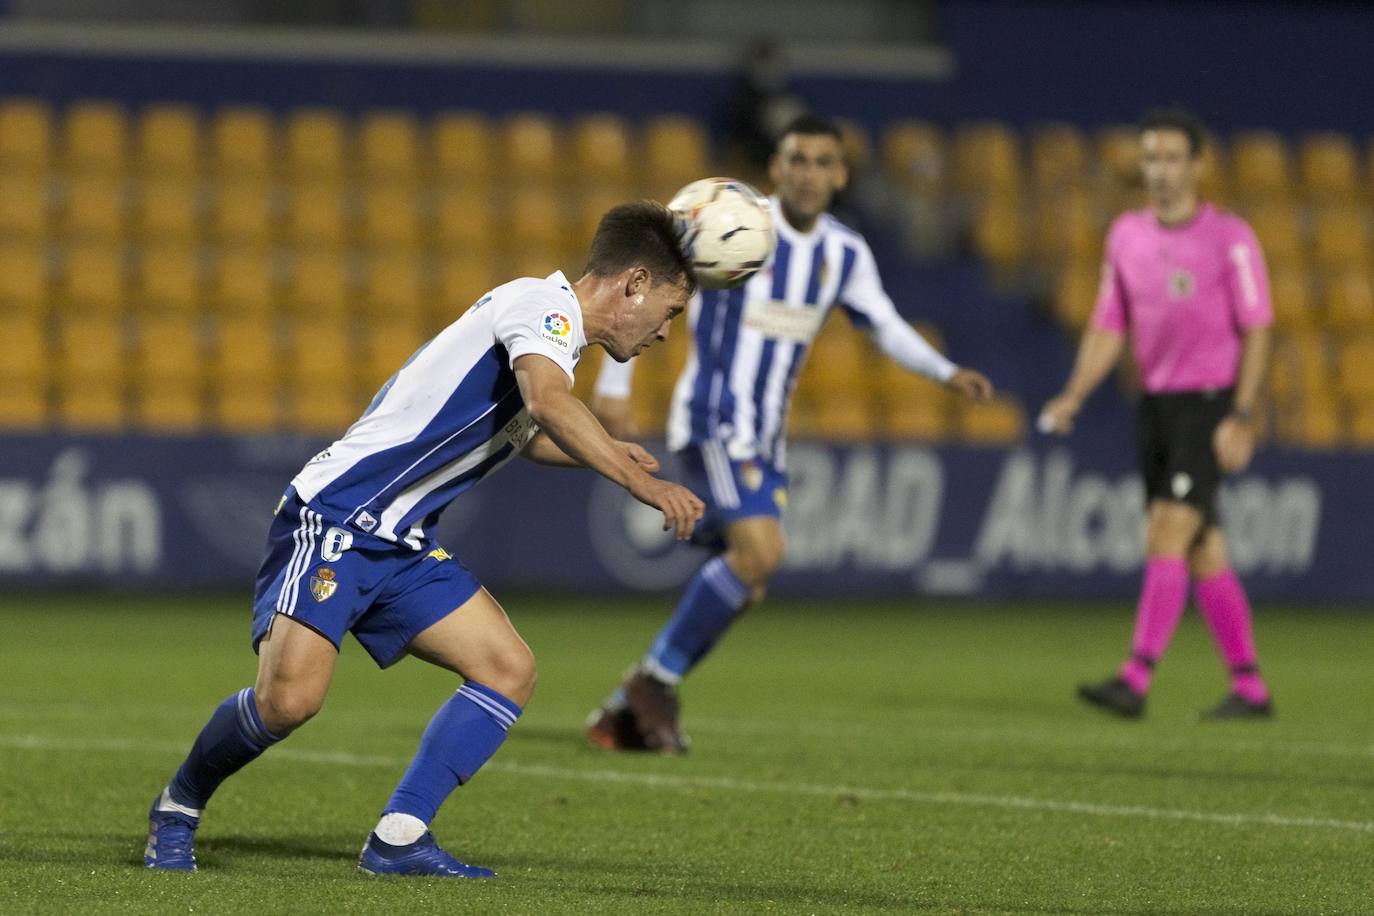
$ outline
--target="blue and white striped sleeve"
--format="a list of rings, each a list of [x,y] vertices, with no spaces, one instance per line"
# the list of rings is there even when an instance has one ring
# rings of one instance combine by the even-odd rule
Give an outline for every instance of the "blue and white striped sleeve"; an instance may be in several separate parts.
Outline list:
[[[857,247],[854,264],[843,287],[839,292],[839,303],[847,316],[856,326],[865,331],[884,353],[906,369],[941,383],[946,382],[957,370],[957,366],[937,351],[909,324],[902,318],[884,289],[871,250],[861,242]]]

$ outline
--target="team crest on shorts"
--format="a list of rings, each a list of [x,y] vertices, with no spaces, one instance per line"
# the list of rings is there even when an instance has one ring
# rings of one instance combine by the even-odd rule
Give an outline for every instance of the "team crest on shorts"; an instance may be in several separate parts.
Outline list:
[[[311,577],[310,584],[312,596],[318,602],[323,602],[332,596],[337,589],[336,572],[330,567],[322,566],[317,569],[315,575]]]
[[[762,487],[764,475],[761,468],[756,462],[750,461],[741,465],[739,473],[741,481],[748,490],[753,491],[757,491]]]
[[[1176,499],[1184,499],[1192,489],[1193,483],[1191,476],[1187,473],[1179,472],[1174,475],[1171,481],[1171,489],[1173,494]]]
[[[544,314],[541,324],[540,333],[543,338],[565,352],[570,350],[571,320],[566,313],[554,310]]]
[[[375,528],[377,521],[372,515],[365,511],[361,511],[358,515],[356,520],[358,525],[362,530],[370,532]]]

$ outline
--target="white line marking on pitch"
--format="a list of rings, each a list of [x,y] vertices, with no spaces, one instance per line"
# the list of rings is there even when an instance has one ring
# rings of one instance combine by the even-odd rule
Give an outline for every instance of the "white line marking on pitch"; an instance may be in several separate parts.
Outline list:
[[[1066,813],[1094,816],[1184,821],[1233,826],[1260,826],[1335,830],[1374,833],[1374,822],[1317,817],[1298,817],[1266,813],[1256,814],[1213,812],[991,794],[783,782],[763,783],[725,777],[683,776],[610,770],[579,770],[547,765],[500,761],[485,767],[490,772],[544,779],[666,788],[904,802]],[[0,747],[38,751],[182,752],[186,746],[162,742],[142,742],[129,739],[68,739],[37,735],[0,735]],[[266,759],[360,767],[404,767],[410,758],[386,755],[361,755],[348,752],[317,751],[275,748]]]

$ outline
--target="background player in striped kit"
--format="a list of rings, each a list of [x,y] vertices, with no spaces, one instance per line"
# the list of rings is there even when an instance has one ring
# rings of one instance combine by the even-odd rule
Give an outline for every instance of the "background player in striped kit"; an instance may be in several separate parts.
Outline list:
[[[693,284],[669,210],[648,201],[615,207],[604,216],[593,239],[586,274],[574,283],[561,274],[512,281],[491,291],[407,360],[343,436],[305,465],[278,505],[255,593],[252,643],[260,655],[256,682],[218,706],[176,774],[153,801],[145,866],[166,870],[195,871],[194,835],[209,799],[222,782],[313,716],[322,706],[344,634],[350,631],[382,668],[409,654],[457,673],[465,683],[433,716],[411,763],[363,850],[358,868],[373,874],[490,877],[492,871],[462,863],[437,846],[428,828],[440,805],[496,752],[534,690],[534,657],[499,606],[467,569],[426,534],[446,505],[520,452],[539,463],[591,467],[663,513],[666,526],[685,539],[702,513],[702,503],[685,488],[652,476],[658,463],[638,445],[613,441],[571,390],[574,369],[585,345],[598,344],[620,361],[667,337],[670,320],[684,309]]]
[[[826,213],[834,195],[848,182],[839,130],[829,120],[809,115],[794,120],[780,136],[770,167],[778,245],[771,260],[742,286],[731,290],[704,290],[692,300],[688,313],[693,335],[689,360],[676,385],[669,418],[668,445],[677,457],[685,479],[709,504],[697,540],[718,550],[689,583],[679,605],[650,648],[603,707],[593,713],[588,732],[591,741],[611,749],[646,749],[675,754],[687,746],[679,728],[676,685],[711,649],[741,612],[762,600],[785,551],[781,515],[787,489],[785,434],[790,397],[810,344],[831,308],[838,305],[886,354],[904,366],[979,401],[991,397],[992,385],[981,373],[955,366],[926,343],[899,314],[883,289],[872,254],[862,237]],[[615,396],[629,393],[629,368],[608,363],[597,383],[599,408],[611,415],[625,415]]]
[[[1203,130],[1196,120],[1182,111],[1149,113],[1141,123],[1142,168],[1150,207],[1120,215],[1109,232],[1098,304],[1065,391],[1045,406],[1040,423],[1045,430],[1067,434],[1085,399],[1117,363],[1129,332],[1145,393],[1140,406],[1140,457],[1148,502],[1147,560],[1131,650],[1117,677],[1078,688],[1087,703],[1130,717],[1142,716],[1152,676],[1186,605],[1190,574],[1198,604],[1231,675],[1231,692],[1209,715],[1216,718],[1267,717],[1273,713],[1268,690],[1258,671],[1250,609],[1243,587],[1229,565],[1225,539],[1216,514],[1215,497],[1222,475],[1246,468],[1255,447],[1255,412],[1269,347],[1272,310],[1263,254],[1252,230],[1242,219],[1198,199]]]

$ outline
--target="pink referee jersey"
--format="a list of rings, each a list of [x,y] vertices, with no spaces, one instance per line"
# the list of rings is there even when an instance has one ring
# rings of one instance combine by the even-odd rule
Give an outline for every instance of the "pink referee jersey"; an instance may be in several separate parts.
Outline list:
[[[1149,208],[1125,212],[1116,219],[1108,234],[1101,285],[1093,319],[1095,328],[1130,335],[1146,392],[1159,393],[1226,388],[1236,383],[1243,331],[1273,322],[1269,283],[1262,252],[1253,231],[1243,219],[1204,203],[1195,217],[1184,225],[1164,227]]]

